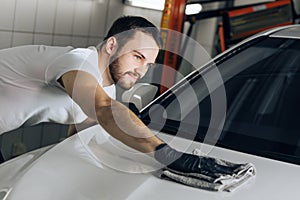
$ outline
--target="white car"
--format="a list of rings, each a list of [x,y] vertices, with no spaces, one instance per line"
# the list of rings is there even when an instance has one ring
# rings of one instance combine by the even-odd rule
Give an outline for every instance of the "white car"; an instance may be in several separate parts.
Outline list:
[[[198,149],[207,156],[214,157],[237,163],[252,163],[256,170],[256,175],[233,191],[229,192],[220,191],[216,192],[192,187],[159,178],[156,173],[160,166],[148,156],[140,154],[112,138],[98,125],[87,129],[55,145],[33,151],[6,162],[0,165],[0,199],[62,200],[121,199],[139,200],[144,199],[201,199],[205,200],[216,199],[240,200],[245,199],[266,200],[299,199],[300,195],[300,128],[298,124],[300,120],[300,25],[292,25],[274,29],[254,36],[242,42],[218,56],[211,62],[199,68],[137,113],[140,118],[163,139],[176,149],[188,152]]]

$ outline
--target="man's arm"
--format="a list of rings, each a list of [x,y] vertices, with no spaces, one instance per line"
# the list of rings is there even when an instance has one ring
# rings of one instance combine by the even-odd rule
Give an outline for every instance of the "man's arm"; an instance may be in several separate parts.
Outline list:
[[[64,74],[61,78],[62,83],[67,92],[82,109],[88,117],[99,122],[100,125],[111,135],[125,144],[135,149],[144,153],[153,153],[158,145],[164,143],[164,142],[154,135],[150,129],[146,126],[143,123],[138,117],[125,106],[119,102],[110,98],[92,75],[82,71],[71,71]]]
[[[68,136],[74,135],[75,134],[80,131],[95,125],[98,123],[96,121],[90,118],[87,118],[86,120],[81,123],[77,124],[71,124],[68,129]]]
[[[78,71],[72,71],[64,74],[61,80],[67,92],[91,119],[97,120],[108,133],[125,144],[143,153],[149,153],[160,163],[167,166],[171,169],[178,171],[192,173],[202,173],[203,170],[208,170],[211,168],[223,171],[229,173],[228,169],[221,166],[214,166],[208,162],[202,157],[177,151],[154,135],[150,129],[148,129],[138,117],[125,106],[119,102],[111,99],[97,82],[95,78],[86,72]]]

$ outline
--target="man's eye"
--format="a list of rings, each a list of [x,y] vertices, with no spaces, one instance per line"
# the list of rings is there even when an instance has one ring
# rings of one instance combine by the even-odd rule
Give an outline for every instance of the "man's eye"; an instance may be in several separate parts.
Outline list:
[[[142,59],[142,57],[138,55],[135,55],[135,59],[140,60]]]

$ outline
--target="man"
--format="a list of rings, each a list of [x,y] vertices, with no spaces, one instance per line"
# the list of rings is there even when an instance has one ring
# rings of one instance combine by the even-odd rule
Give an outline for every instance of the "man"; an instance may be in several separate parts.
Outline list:
[[[1,133],[15,129],[23,124],[31,125],[46,121],[64,124],[75,124],[70,129],[70,134],[76,132],[75,128],[85,128],[93,124],[98,123],[116,138],[128,145],[143,152],[153,152],[156,146],[162,142],[132,113],[124,106],[115,99],[115,84],[119,84],[122,88],[129,89],[139,79],[144,76],[150,65],[155,62],[160,46],[160,34],[158,29],[146,19],[139,17],[123,17],[115,21],[102,44],[97,48],[93,47],[73,49],[72,47],[54,47],[38,45],[29,45],[0,50],[0,88],[1,98],[0,103],[2,115],[0,120],[0,129]],[[135,137],[131,133],[140,137]]]
[[[129,89],[134,85],[136,81],[144,76],[147,71],[149,66],[154,63],[158,54],[160,46],[160,34],[153,24],[142,18],[136,17],[124,17],[115,21],[106,38],[103,44],[101,44],[97,52],[98,56],[98,66],[102,75],[102,85],[98,84],[97,77],[94,77],[87,73],[80,70],[72,71],[63,74],[59,80],[73,100],[78,103],[89,118],[84,123],[89,123],[95,120],[109,133],[114,137],[128,145],[142,152],[154,152],[156,146],[163,142],[152,134],[152,133],[139,119],[122,104],[108,96],[103,88],[117,84],[125,89]]]
[[[147,20],[141,17],[128,16],[117,19],[112,26],[103,42],[98,48],[92,47],[84,49],[74,49],[70,47],[54,47],[34,45],[24,46],[0,50],[0,92],[1,96],[0,101],[1,114],[0,123],[0,129],[1,133],[17,128],[23,124],[31,125],[46,121],[50,121],[63,124],[73,124],[70,129],[70,134],[76,133],[76,129],[81,129],[98,123],[111,135],[125,144],[141,152],[154,156],[156,160],[178,171],[198,172],[200,159],[196,156],[179,152],[173,149],[152,133],[127,107],[115,100],[115,83],[126,89],[131,88],[140,78],[144,76],[148,69],[155,61],[161,46],[159,30]]]

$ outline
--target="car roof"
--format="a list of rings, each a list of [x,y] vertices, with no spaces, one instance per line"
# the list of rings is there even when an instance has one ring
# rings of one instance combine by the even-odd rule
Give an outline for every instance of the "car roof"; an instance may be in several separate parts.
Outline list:
[[[300,39],[300,24],[291,24],[293,25],[289,25],[281,26],[265,30],[247,38],[243,41],[239,43],[239,45],[244,43],[255,38],[262,36],[278,37],[287,38],[295,38]]]
[[[281,28],[277,29],[273,29],[273,32],[271,33],[270,34],[271,37],[278,37],[289,38],[293,38],[300,39],[300,25],[290,25],[292,26],[288,26]]]

